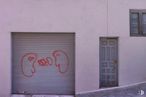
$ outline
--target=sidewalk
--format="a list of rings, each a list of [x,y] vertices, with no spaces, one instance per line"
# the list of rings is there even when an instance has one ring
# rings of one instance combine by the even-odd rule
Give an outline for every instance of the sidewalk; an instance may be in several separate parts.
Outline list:
[[[146,82],[142,82],[144,83],[138,83],[133,85],[118,87],[112,88],[102,89],[95,91],[91,92],[93,91],[81,93],[76,95],[76,97],[146,97]]]

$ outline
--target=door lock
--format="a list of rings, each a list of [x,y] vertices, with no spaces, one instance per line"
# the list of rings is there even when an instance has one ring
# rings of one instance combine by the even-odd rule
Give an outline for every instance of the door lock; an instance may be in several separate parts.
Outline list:
[[[117,60],[113,60],[112,63],[114,64],[118,64],[118,61]]]

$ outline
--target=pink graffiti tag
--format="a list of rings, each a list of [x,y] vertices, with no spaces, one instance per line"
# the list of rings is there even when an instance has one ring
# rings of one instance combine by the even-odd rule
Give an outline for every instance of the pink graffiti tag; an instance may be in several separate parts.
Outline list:
[[[37,59],[37,54],[36,53],[26,53],[24,56],[23,55],[21,60],[21,69],[22,69],[22,72],[24,76],[26,76],[26,77],[32,77],[36,71],[36,69],[35,69],[35,63]],[[30,69],[28,70],[28,69]],[[29,72],[28,72],[29,71]]]
[[[47,57],[38,59],[38,57],[37,53],[27,53],[23,55],[25,56],[22,56],[21,60],[21,64],[20,62],[21,66],[22,74],[26,77],[30,77],[34,76],[34,75],[36,72],[36,65],[43,66],[53,66],[53,64],[56,68],[58,72],[62,74],[67,72],[69,68],[69,58],[68,56],[64,51],[60,50],[56,50],[52,52],[52,57]]]
[[[64,73],[67,72],[69,65],[69,59],[67,55],[64,51],[61,50],[57,50],[53,52],[53,56],[55,59],[55,65],[59,71],[60,73]],[[66,60],[62,62],[61,60],[57,60],[59,59],[63,59]],[[64,68],[61,67],[66,67]]]
[[[45,57],[47,58],[40,59],[37,61],[40,66],[48,66],[53,64],[53,59],[50,57]]]

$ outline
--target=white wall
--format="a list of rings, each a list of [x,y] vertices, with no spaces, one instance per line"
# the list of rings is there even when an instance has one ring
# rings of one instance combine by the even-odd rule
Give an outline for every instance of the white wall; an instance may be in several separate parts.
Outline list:
[[[146,1],[144,0],[110,0],[109,5],[109,34],[107,35],[116,36],[120,36],[119,39],[119,84],[121,85],[125,85],[139,82],[146,81],[146,75],[145,77],[146,71],[146,37],[130,37],[129,20],[129,9],[146,9]]]
[[[119,38],[119,85],[125,85],[130,83],[134,83],[146,80],[145,74],[146,62],[145,57],[146,59],[146,54],[143,53],[146,49],[146,37],[130,37],[129,26],[129,8],[132,9],[139,8],[146,9],[146,0],[109,0],[108,11],[109,9],[108,15],[107,14],[107,0],[0,0],[0,45],[1,43],[0,49],[1,53],[0,54],[0,97],[9,97],[11,90],[11,45],[11,32],[76,32],[76,93],[87,91],[95,90],[99,88],[99,36],[118,36]],[[108,20],[107,22],[107,17],[108,16]]]

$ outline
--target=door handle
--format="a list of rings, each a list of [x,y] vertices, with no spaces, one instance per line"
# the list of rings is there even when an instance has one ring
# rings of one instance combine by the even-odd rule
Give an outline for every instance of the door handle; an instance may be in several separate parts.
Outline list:
[[[117,60],[113,60],[112,63],[114,64],[118,64],[118,61]]]

